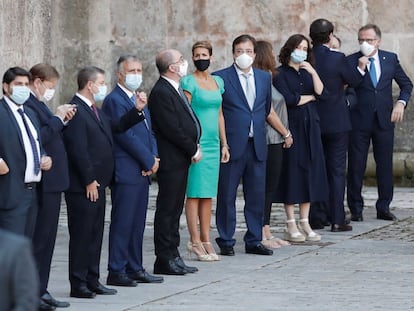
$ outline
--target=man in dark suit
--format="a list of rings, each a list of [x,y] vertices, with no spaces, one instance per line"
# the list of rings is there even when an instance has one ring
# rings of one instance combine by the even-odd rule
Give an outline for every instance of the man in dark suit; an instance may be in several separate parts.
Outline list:
[[[49,171],[44,172],[40,183],[37,189],[39,205],[33,239],[33,250],[38,269],[40,285],[40,303],[39,310],[51,310],[56,307],[70,307],[68,302],[56,300],[47,290],[51,265],[56,238],[59,219],[62,192],[68,188],[69,184],[69,178],[67,156],[63,141],[62,131],[68,121],[72,118],[76,111],[76,107],[72,105],[62,105],[57,107],[54,115],[45,103],[53,98],[56,86],[59,78],[59,74],[55,68],[48,64],[38,63],[30,69],[31,76],[30,85],[31,92],[30,97],[25,104],[26,107],[30,107],[35,112],[40,124],[40,136],[45,153],[53,158],[53,166]]]
[[[115,179],[111,191],[112,206],[111,215],[111,222],[109,234],[109,255],[107,284],[121,286],[136,286],[136,282],[141,283],[158,283],[163,282],[163,278],[149,274],[143,267],[142,256],[142,251],[150,184],[150,175],[157,171],[159,162],[157,146],[151,127],[151,121],[148,109],[144,107],[145,122],[140,122],[125,132],[114,135]],[[120,56],[117,65],[117,84],[114,89],[105,99],[103,103],[103,111],[113,120],[119,120],[121,116],[134,107],[137,96],[146,102],[146,93],[137,91],[142,81],[142,64],[136,56],[130,55]]]
[[[148,104],[153,122],[153,128],[156,136],[160,158],[160,166],[157,174],[159,189],[157,198],[154,225],[154,237],[156,260],[154,264],[154,274],[180,275],[196,272],[197,268],[188,266],[183,262],[178,249],[180,243],[179,222],[183,207],[187,182],[188,169],[192,161],[197,162],[201,159],[202,155],[199,145],[201,130],[199,122],[179,85],[181,77],[186,75],[188,64],[183,58],[181,53],[176,50],[171,49],[160,52],[156,57],[156,63],[160,76],[150,93]]]
[[[234,237],[236,221],[236,210],[235,203],[238,185],[242,178],[245,201],[244,213],[247,225],[247,231],[244,237],[246,253],[265,255],[272,255],[273,251],[261,244],[265,193],[265,167],[267,155],[266,133],[265,124],[271,105],[271,77],[269,73],[252,67],[255,54],[256,40],[248,34],[237,37],[233,42],[232,48],[234,63],[229,67],[214,73],[224,80],[225,90],[223,97],[222,107],[224,116],[227,138],[231,156],[229,163],[221,163],[219,179],[216,216],[216,224],[220,236],[216,240],[220,248],[222,255],[234,255],[234,249],[235,241]]]
[[[31,246],[30,241],[23,237],[4,230],[0,229],[0,306],[0,310],[15,310],[34,311],[38,309],[38,282],[35,264],[31,250]]]
[[[352,230],[352,226],[346,224],[344,206],[346,160],[349,135],[351,129],[351,125],[349,109],[344,90],[345,85],[361,80],[361,74],[355,73],[349,65],[344,54],[330,49],[330,42],[333,37],[334,26],[331,22],[325,19],[316,19],[310,26],[310,36],[312,40],[313,48],[313,52],[315,59],[315,68],[323,83],[328,96],[319,99],[317,107],[320,119],[321,136],[324,152],[329,188],[329,201],[312,203],[310,215],[310,222],[313,229],[322,229],[327,221],[331,221],[331,231],[336,232]]]
[[[364,203],[361,193],[369,146],[372,140],[374,158],[376,163],[376,174],[378,193],[378,199],[376,203],[377,218],[385,220],[396,220],[395,215],[389,210],[393,195],[393,159],[394,127],[396,122],[402,122],[404,110],[411,96],[413,84],[402,68],[396,54],[378,49],[381,42],[381,32],[377,25],[367,24],[358,30],[358,40],[360,44],[360,51],[347,57],[351,66],[364,77],[359,83],[352,85],[355,89],[359,103],[351,109],[351,115],[352,129],[349,146],[347,193],[348,205],[351,211],[353,221],[363,221],[363,209]],[[400,91],[397,101],[393,102],[392,85],[393,79],[398,84]]]
[[[51,158],[46,156],[41,157],[41,146],[37,120],[34,112],[24,105],[30,95],[29,83],[30,73],[24,69],[19,67],[8,68],[3,77],[3,90],[4,96],[0,103],[0,155],[4,164],[8,166],[9,172],[0,176],[0,227],[15,233],[32,237],[35,225],[38,205],[37,200],[36,187],[42,176],[42,170],[49,170],[52,164]]]
[[[103,100],[107,92],[104,71],[96,67],[90,66],[80,70],[78,74],[78,91],[69,103],[77,105],[77,112],[64,132],[64,140],[68,156],[70,185],[65,195],[68,211],[68,221],[70,238],[69,245],[69,278],[71,285],[70,296],[81,298],[94,298],[96,294],[108,295],[115,294],[116,290],[107,288],[99,282],[99,267],[104,226],[105,204],[105,189],[112,182],[114,167],[114,161],[112,149],[113,145],[110,119],[96,107],[95,103]],[[138,114],[133,107],[128,114],[136,123],[143,119],[142,113]],[[121,119],[118,131],[126,130],[124,119]],[[130,121],[129,126],[135,123]]]

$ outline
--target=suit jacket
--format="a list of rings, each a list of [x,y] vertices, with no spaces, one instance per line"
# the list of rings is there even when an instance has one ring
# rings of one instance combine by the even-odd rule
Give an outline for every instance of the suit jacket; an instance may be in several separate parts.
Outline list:
[[[351,131],[350,113],[348,103],[345,96],[344,85],[359,82],[362,78],[360,74],[351,68],[343,53],[334,51],[323,45],[314,45],[313,50],[316,63],[315,68],[324,85],[325,96],[319,98],[317,108],[320,119],[320,126],[322,134],[327,133],[337,133]]]
[[[24,183],[26,164],[26,157],[23,140],[19,126],[13,114],[4,98],[0,100],[0,157],[2,157],[9,167],[10,171],[4,175],[0,175],[0,209],[12,209],[18,206],[22,196],[25,190]],[[38,122],[35,113],[28,107],[24,106],[25,112],[32,122],[35,127],[38,128]]]
[[[376,114],[378,119],[379,124],[382,129],[390,129],[394,127],[394,123],[391,122],[391,115],[394,103],[392,91],[392,81],[395,80],[400,89],[400,93],[397,99],[404,100],[408,104],[412,91],[413,85],[410,79],[405,73],[400,64],[396,54],[378,49],[378,55],[381,68],[381,74],[376,87],[373,86],[369,73],[366,70],[366,73],[360,82],[350,86],[354,87],[358,100],[358,104],[351,109],[351,117],[352,125],[354,130],[370,130]],[[348,60],[352,67],[357,71],[358,59],[363,55],[359,52],[348,56]]]
[[[113,144],[112,132],[122,132],[137,123],[143,120],[143,116],[138,114],[134,107],[128,112],[118,121],[112,121],[98,108],[98,112],[100,120],[97,119],[93,111],[82,99],[75,95],[69,103],[77,105],[77,112],[68,125],[63,134],[66,148],[68,155],[70,185],[68,189],[69,192],[84,192],[86,186],[95,180],[99,183],[101,188],[109,186],[112,181],[114,168],[114,160],[112,148]]]
[[[154,164],[154,156],[158,156],[158,152],[155,138],[151,129],[151,118],[147,106],[143,110],[147,121],[138,123],[125,132],[114,135],[114,145],[113,147],[115,159],[115,183],[137,184],[142,177],[141,172],[142,170],[146,171],[151,169]],[[135,106],[126,93],[117,85],[111,93],[104,100],[102,110],[113,120],[118,120],[128,111]],[[149,182],[151,177],[147,177]]]
[[[187,168],[191,163],[191,158],[195,155],[199,141],[197,134],[197,127],[184,101],[174,87],[165,79],[160,77],[151,91],[148,101],[148,105],[151,115],[153,128],[157,139],[159,155],[160,155],[160,170],[168,170],[180,168]],[[200,123],[195,115],[196,122]]]
[[[47,192],[61,192],[67,189],[69,185],[69,177],[67,156],[64,144],[62,131],[65,127],[61,119],[55,116],[46,105],[46,104],[40,101],[31,93],[29,100],[25,103],[25,107],[29,107],[34,111],[35,111],[40,123],[40,134],[44,151],[47,155],[51,157],[53,162],[51,169],[43,172],[41,181],[42,187],[42,191]]]
[[[0,310],[23,311],[37,310],[39,301],[38,282],[37,272],[31,250],[30,242],[26,238],[14,234],[4,230],[0,229],[0,266],[2,267],[0,270]]]
[[[109,118],[98,109],[100,122],[96,117],[92,109],[81,99],[76,95],[71,99],[71,104],[77,104],[77,112],[68,125],[64,133],[64,138],[69,160],[69,169],[70,181],[69,192],[84,192],[86,186],[95,180],[99,183],[101,188],[105,188],[111,183],[113,174],[114,162],[112,150],[113,142]]]
[[[271,103],[271,77],[269,73],[255,68],[253,68],[256,91],[256,98],[254,103],[253,110],[250,109],[234,65],[213,73],[221,77],[224,81],[225,91],[223,95],[222,109],[224,114],[227,140],[231,153],[231,160],[237,160],[242,156],[248,142],[251,121],[253,120],[254,144],[256,154],[258,161],[265,161],[267,156],[266,131],[266,118],[270,111]]]

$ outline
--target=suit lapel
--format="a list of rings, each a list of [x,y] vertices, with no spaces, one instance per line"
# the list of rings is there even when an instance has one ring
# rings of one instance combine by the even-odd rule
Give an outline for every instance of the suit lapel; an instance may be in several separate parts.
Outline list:
[[[16,131],[18,133],[18,137],[21,145],[24,151],[24,144],[22,135],[21,130],[13,113],[4,99],[3,100],[2,98],[1,103],[6,111],[10,120],[11,126],[14,126]]]
[[[111,144],[112,144],[112,137],[110,125],[105,119],[106,116],[104,115],[100,109],[98,109],[98,114],[100,118],[100,120],[98,120],[95,114],[91,108],[81,99],[77,96],[75,95],[73,99],[72,98],[72,102],[78,105],[78,110],[82,108],[85,112],[85,116],[89,116],[88,117],[93,120],[90,122],[94,122],[98,124],[98,125],[107,137]]]
[[[381,73],[377,84],[377,88],[379,87],[382,82],[383,81],[384,81],[383,77],[387,75],[388,64],[388,60],[387,60],[385,55],[382,50],[378,50],[378,57],[380,65]]]
[[[130,100],[132,99],[127,97],[129,96],[117,85],[116,88],[116,92],[122,97],[126,104],[129,109],[130,107],[130,109],[134,107],[134,103]]]
[[[245,104],[246,106],[249,110],[250,112],[250,107],[248,103],[243,89],[237,72],[233,64],[229,69],[229,81],[236,93]],[[254,79],[255,81],[255,87],[257,90],[256,85],[256,79]],[[256,97],[257,99],[257,95],[256,93]],[[253,108],[254,110],[254,106],[253,104]]]

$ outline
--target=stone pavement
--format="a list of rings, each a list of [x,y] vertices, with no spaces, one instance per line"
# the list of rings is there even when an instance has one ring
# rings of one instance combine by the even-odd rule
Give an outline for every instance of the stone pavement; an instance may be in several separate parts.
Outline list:
[[[400,220],[396,222],[377,220],[374,206],[376,197],[375,188],[363,188],[367,207],[364,212],[364,223],[352,223],[354,230],[350,232],[333,233],[326,229],[317,231],[323,236],[321,243],[306,243],[276,249],[273,256],[261,256],[245,254],[242,237],[245,229],[242,209],[243,203],[241,197],[237,200],[238,214],[236,257],[224,257],[218,262],[200,262],[187,259],[186,263],[199,267],[199,273],[182,276],[166,276],[163,284],[140,284],[135,288],[117,288],[119,294],[112,296],[97,296],[94,300],[69,298],[69,286],[67,274],[68,264],[68,238],[65,207],[62,211],[50,282],[49,290],[56,298],[69,301],[72,305],[68,310],[248,310],[280,310],[285,311],[301,310],[345,310],[414,310],[414,188],[396,188],[392,210]],[[154,259],[153,234],[153,217],[157,184],[151,186],[151,197],[147,220],[144,248],[144,265],[151,274]],[[282,207],[274,204],[273,211],[274,236],[282,237],[284,216]],[[109,213],[108,211],[101,265],[101,281],[105,284],[107,258]],[[188,238],[184,216],[181,220],[182,256],[187,255],[184,248]],[[217,232],[213,227],[212,238],[217,237]]]

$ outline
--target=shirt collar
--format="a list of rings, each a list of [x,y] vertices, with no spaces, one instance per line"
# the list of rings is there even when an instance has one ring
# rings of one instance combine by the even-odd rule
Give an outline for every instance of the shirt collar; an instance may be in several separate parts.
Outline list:
[[[79,93],[76,93],[77,98],[78,97],[83,101],[90,107],[92,107],[93,103],[87,98]]]
[[[163,78],[167,80],[177,91],[178,92],[179,87],[179,83],[176,81],[165,76],[160,76]]]
[[[122,90],[127,94],[128,98],[130,98],[135,94],[132,92],[128,89],[123,86],[119,83],[117,83],[117,87],[118,85],[121,89]]]
[[[254,76],[254,74],[253,67],[250,67],[250,69],[248,73],[245,73],[236,66],[236,64],[234,64],[234,67],[238,75],[238,76],[248,74],[246,75],[253,76]]]
[[[24,110],[23,106],[24,106],[24,104],[22,105],[18,105],[12,101],[9,97],[5,95],[4,98],[9,107],[12,111],[18,111],[16,110],[20,109]]]

